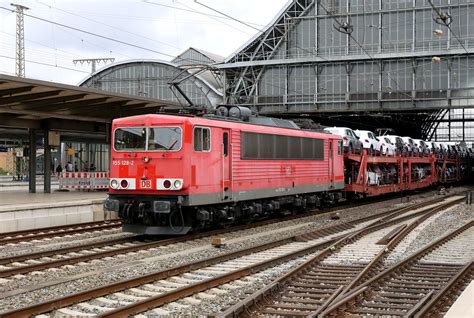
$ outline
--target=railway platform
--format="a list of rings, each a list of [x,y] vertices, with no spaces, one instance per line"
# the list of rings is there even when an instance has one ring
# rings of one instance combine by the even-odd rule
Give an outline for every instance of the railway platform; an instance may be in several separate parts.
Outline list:
[[[468,318],[474,316],[474,306],[473,302],[474,296],[474,281],[472,281],[468,286],[461,294],[448,311],[444,317],[447,318]]]
[[[9,176],[0,176],[0,192],[9,191],[21,191],[19,190],[28,191],[29,183],[27,179],[22,180],[18,180],[17,177]],[[54,177],[51,181],[51,189],[54,191],[59,189],[59,183],[58,178]],[[41,177],[37,177],[37,183],[40,187],[44,185],[44,179]]]
[[[34,229],[79,223],[104,220],[104,215],[102,204],[108,194],[105,192],[71,192],[37,193],[30,193],[23,191],[0,191],[0,233]]]

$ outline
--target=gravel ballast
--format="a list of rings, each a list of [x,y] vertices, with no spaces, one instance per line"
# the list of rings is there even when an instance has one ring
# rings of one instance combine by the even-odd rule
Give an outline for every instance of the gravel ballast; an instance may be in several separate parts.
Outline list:
[[[0,285],[0,294],[4,295],[0,300],[0,312],[22,307],[49,299],[59,297],[105,285],[121,280],[143,275],[199,260],[292,236],[307,233],[321,228],[338,224],[396,208],[407,204],[400,202],[400,197],[386,201],[375,203],[370,205],[344,209],[339,212],[340,220],[334,220],[330,217],[332,213],[305,217],[290,221],[281,222],[257,228],[225,234],[227,244],[224,248],[218,249],[211,246],[208,239],[202,239],[189,242],[181,243],[118,257],[71,266],[57,270],[44,271],[38,275],[28,275],[20,279],[11,279]],[[435,195],[434,191],[419,195],[412,195],[409,203],[414,203],[434,199]]]

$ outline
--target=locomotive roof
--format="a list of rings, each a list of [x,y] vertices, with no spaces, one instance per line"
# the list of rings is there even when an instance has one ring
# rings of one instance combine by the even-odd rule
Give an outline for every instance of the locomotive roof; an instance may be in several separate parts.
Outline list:
[[[309,134],[317,134],[325,137],[326,139],[329,134],[334,139],[342,139],[342,137],[324,132],[283,127],[268,126],[259,124],[240,121],[226,120],[225,118],[213,117],[201,117],[189,115],[157,114],[148,114],[144,115],[140,115],[115,119],[112,124],[116,126],[124,125],[129,126],[138,126],[158,124],[165,124],[173,125],[183,124],[187,122],[192,124],[213,127],[218,127],[236,129],[240,129],[246,127],[248,131],[256,132],[279,133],[292,132],[292,134],[303,136]]]

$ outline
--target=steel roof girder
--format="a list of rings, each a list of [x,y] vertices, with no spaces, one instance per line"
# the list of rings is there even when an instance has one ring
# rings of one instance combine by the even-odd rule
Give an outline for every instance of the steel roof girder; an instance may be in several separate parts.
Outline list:
[[[22,102],[18,104],[18,106],[27,107],[40,108],[44,106],[48,106],[53,104],[66,105],[68,101],[73,101],[84,98],[88,94],[82,93],[78,94],[68,95],[59,96],[51,98],[47,98],[25,102]]]
[[[40,98],[46,98],[59,95],[61,92],[61,90],[50,90],[52,91],[38,92],[39,93],[24,94],[1,98],[1,103],[0,107],[5,106],[10,106],[22,103],[23,102],[27,102],[30,100],[34,100]]]
[[[0,84],[0,97],[5,96],[21,93],[27,92],[31,92],[33,90],[34,86],[23,86],[10,88],[6,88],[2,89]]]
[[[269,55],[264,58],[268,60],[271,58],[284,39],[285,33],[286,35],[290,28],[285,28],[285,32],[279,37],[278,41],[274,38],[269,38],[270,34],[274,33],[275,25],[285,25],[281,23],[276,23],[271,29],[267,31],[252,55],[252,61],[256,57],[257,53],[262,50],[265,45],[271,50]],[[305,8],[301,7],[302,9],[298,16],[305,14],[310,7],[314,5],[314,0],[309,2]],[[243,84],[241,78],[240,78],[234,90],[233,94],[235,95],[238,90],[238,86]],[[256,82],[254,82],[247,96],[251,95],[255,90],[255,86]],[[263,68],[261,68],[257,76],[255,77],[257,82],[259,80],[263,72]],[[274,45],[272,46],[267,43],[267,41],[273,41]],[[248,67],[246,67],[242,75],[244,75],[248,71]],[[283,15],[282,19],[285,20],[285,15]]]

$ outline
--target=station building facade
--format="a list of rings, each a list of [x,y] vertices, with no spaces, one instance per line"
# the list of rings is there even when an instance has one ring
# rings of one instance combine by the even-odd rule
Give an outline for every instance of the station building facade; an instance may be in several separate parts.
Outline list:
[[[378,127],[394,128],[396,133],[437,140],[474,140],[474,27],[474,3],[469,0],[295,0],[289,2],[266,28],[229,57],[219,67],[223,71],[226,84],[224,99],[229,103],[249,106],[263,114],[292,117],[307,116],[325,124],[371,129]]]
[[[191,48],[177,56],[172,62],[156,60],[138,60],[124,61],[109,65],[99,70],[82,81],[79,85],[85,87],[129,95],[145,97],[181,103],[185,107],[189,105],[188,97],[193,105],[210,108],[222,102],[222,85],[220,75],[211,69],[209,65],[222,61],[216,55]],[[186,97],[178,90],[180,89]]]
[[[177,88],[170,83],[175,83],[189,99],[193,105],[198,107],[213,108],[222,102],[222,83],[220,73],[209,66],[218,62],[222,62],[224,58],[217,55],[194,48],[189,48],[170,62],[155,60],[136,60],[124,61],[109,65],[95,72],[80,82],[79,86],[128,95],[151,98],[180,103],[185,107],[189,106],[189,102]],[[93,162],[97,171],[109,171],[109,146],[103,143],[95,142],[74,142],[62,143],[61,156],[59,162],[64,166],[68,161],[72,162],[75,170],[81,171],[88,170]]]

